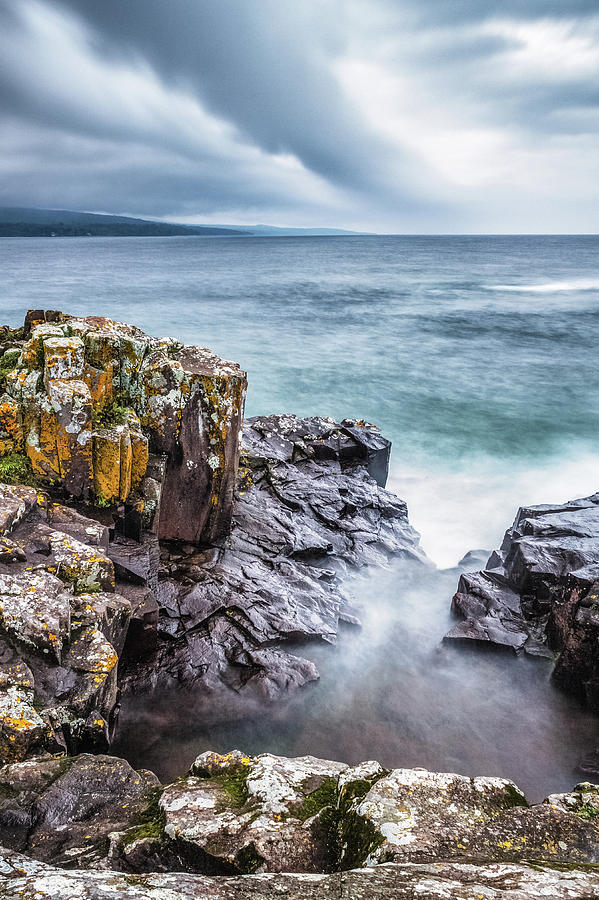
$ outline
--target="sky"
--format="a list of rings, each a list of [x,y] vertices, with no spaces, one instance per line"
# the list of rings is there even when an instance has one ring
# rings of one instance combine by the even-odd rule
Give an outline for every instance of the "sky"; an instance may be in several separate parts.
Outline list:
[[[0,204],[101,211],[188,222],[335,227],[393,233],[599,232],[599,0],[229,0],[0,0]]]

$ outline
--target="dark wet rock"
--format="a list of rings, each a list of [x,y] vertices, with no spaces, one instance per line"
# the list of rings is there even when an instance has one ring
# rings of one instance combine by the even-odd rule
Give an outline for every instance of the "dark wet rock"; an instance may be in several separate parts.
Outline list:
[[[461,620],[446,635],[446,641],[472,641],[556,660],[553,678],[565,688],[586,700],[592,708],[599,709],[599,664],[595,648],[599,635],[599,494],[558,506],[545,505],[520,509],[513,525],[506,533],[501,548],[492,553],[484,570],[462,575],[451,607]]]
[[[463,570],[470,571],[478,567],[483,568],[486,564],[491,553],[487,550],[481,549],[475,549],[467,552],[458,562],[458,568]]]
[[[348,595],[349,574],[364,565],[381,565],[398,555],[426,564],[403,502],[380,487],[365,466],[386,456],[388,444],[372,426],[284,416],[250,420],[230,535],[205,549],[180,541],[159,542],[156,532],[142,530],[137,541],[108,525],[110,517],[91,518],[30,488],[3,488],[6,530],[0,562],[1,627],[0,644],[10,656],[0,710],[7,724],[2,750],[7,761],[47,748],[51,751],[105,750],[113,733],[119,686],[138,694],[171,689],[194,691],[208,712],[215,692],[227,688],[233,701],[246,695],[268,702],[319,678],[315,664],[287,650],[308,640],[335,642],[341,622],[358,623]],[[33,680],[24,687],[9,678],[18,662],[26,667]]]
[[[461,575],[458,590],[452,601],[452,612],[463,616],[463,620],[453,627],[445,638],[456,640],[472,640],[485,641],[517,650],[523,648],[529,636],[525,626],[520,595],[510,588],[508,579],[501,571],[494,570]]]
[[[76,687],[88,651],[96,662],[103,640],[122,649],[123,689],[137,693],[187,688],[209,699],[212,687],[272,699],[319,677],[314,664],[285,650],[310,640],[335,642],[340,623],[359,624],[342,577],[364,566],[380,566],[396,555],[426,563],[403,502],[385,490],[391,443],[365,421],[289,416],[256,417],[245,423],[241,467],[237,478],[246,378],[241,369],[206,350],[148,336],[136,327],[95,316],[79,318],[52,311],[33,310],[21,330],[3,331],[0,352],[6,374],[0,399],[0,454],[19,454],[38,488],[0,486],[0,578],[6,580],[7,618],[3,629],[9,640],[55,658],[56,670],[26,654],[22,658],[33,674],[36,707],[55,706],[62,736],[51,737],[70,746],[96,710],[108,719],[116,688],[115,675],[100,667],[95,676],[107,683],[102,697]],[[103,613],[99,628],[84,621],[73,641],[68,619],[76,595],[116,593],[130,603],[129,621],[116,635]],[[18,606],[31,571],[31,585],[45,588],[47,610],[24,625],[10,618],[10,605]],[[63,721],[75,698],[86,697],[74,723]],[[62,612],[56,621],[45,621],[61,598]]]
[[[385,489],[391,443],[364,421],[288,416],[255,417],[246,423],[238,473],[246,373],[206,350],[148,336],[133,326],[94,316],[84,319],[36,309],[20,330],[2,333],[3,392],[0,396],[0,455],[14,454],[36,488],[0,486],[0,651],[6,659],[5,694],[0,697],[0,727],[6,725],[5,760],[40,750],[105,749],[115,725],[118,689],[149,697],[158,691],[193,691],[207,711],[217,690],[221,710],[224,686],[232,699],[274,699],[319,678],[315,664],[289,651],[307,641],[335,642],[341,623],[360,623],[350,599],[350,574],[362,567],[383,565],[396,556],[427,564],[403,502]]]
[[[58,503],[51,503],[48,507],[48,522],[53,530],[67,534],[86,545],[99,547],[104,550],[108,550],[109,540],[109,528],[105,525],[81,514],[71,508]]]
[[[67,867],[79,866],[92,867],[105,857],[109,832],[124,828],[146,811],[154,796],[158,781],[152,773],[133,770],[127,762],[113,757],[84,755],[74,758],[44,758],[17,763],[0,768],[0,831],[4,845],[39,860],[50,861],[56,865]]]
[[[224,684],[235,692],[243,688],[270,699],[319,677],[313,664],[281,648],[310,640],[335,642],[340,622],[357,622],[342,577],[366,565],[385,565],[392,557],[404,557],[426,565],[416,533],[409,524],[405,503],[381,487],[367,469],[369,465],[381,474],[390,446],[374,426],[347,420],[342,423],[315,417],[304,419],[289,415],[251,418],[244,425],[240,474],[229,537],[217,545],[201,551],[178,543],[163,543],[157,598],[160,610],[158,651],[153,663],[128,666],[123,689],[139,692],[184,686],[209,691]],[[119,547],[112,544],[109,552],[119,571]]]
[[[145,534],[140,541],[136,541],[119,535],[118,534],[107,549],[107,553],[113,564],[118,577],[124,581],[147,586],[153,591],[157,590],[160,558],[160,550],[157,536],[150,534]]]

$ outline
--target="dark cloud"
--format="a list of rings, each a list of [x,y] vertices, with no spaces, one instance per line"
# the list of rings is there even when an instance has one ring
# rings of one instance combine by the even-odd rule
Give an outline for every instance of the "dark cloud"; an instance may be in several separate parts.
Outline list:
[[[289,2],[269,0],[0,0],[0,202],[69,206],[162,216],[265,218],[297,224],[329,224],[397,230],[501,230],[511,215],[518,231],[533,194],[555,218],[580,195],[585,231],[595,197],[596,169],[590,136],[599,128],[599,10],[596,2],[540,0],[341,0]]]
[[[234,122],[241,131],[269,153],[294,153],[307,167],[329,179],[360,188],[372,185],[372,159],[384,154],[383,142],[370,134],[332,76],[329,68],[330,56],[343,50],[337,19],[341,6],[314,5],[265,0],[253,4],[243,0],[126,0],[65,0],[65,5],[94,25],[103,52],[129,60],[132,54],[142,54],[170,85],[189,87],[218,115]]]

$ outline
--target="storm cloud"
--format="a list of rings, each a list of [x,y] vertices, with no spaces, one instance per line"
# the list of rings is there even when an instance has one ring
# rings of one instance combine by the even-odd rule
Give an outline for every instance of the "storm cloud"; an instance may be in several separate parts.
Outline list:
[[[385,231],[596,231],[599,205],[599,14],[596,1],[510,0],[426,0],[301,0],[124,0],[0,0],[0,204],[75,208],[210,222],[268,222],[293,225],[327,225]]]

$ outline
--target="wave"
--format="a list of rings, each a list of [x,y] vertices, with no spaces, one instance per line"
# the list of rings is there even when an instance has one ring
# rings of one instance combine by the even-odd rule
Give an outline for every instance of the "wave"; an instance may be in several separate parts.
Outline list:
[[[451,567],[470,550],[483,548],[489,552],[500,544],[505,530],[512,522],[519,506],[543,503],[561,503],[568,499],[587,496],[597,490],[599,454],[587,451],[584,445],[574,447],[571,441],[556,457],[533,460],[526,458],[507,460],[490,456],[471,457],[457,466],[431,459],[421,469],[401,463],[399,455],[393,459],[387,488],[407,501],[410,521],[421,535],[422,545],[429,558],[441,568]]]
[[[511,284],[483,285],[486,290],[500,291],[535,293],[547,293],[577,291],[595,290],[599,290],[599,279],[575,279],[571,281],[555,281],[538,284]]]

